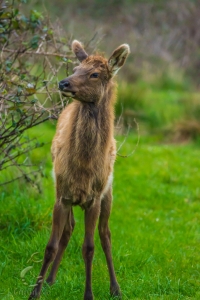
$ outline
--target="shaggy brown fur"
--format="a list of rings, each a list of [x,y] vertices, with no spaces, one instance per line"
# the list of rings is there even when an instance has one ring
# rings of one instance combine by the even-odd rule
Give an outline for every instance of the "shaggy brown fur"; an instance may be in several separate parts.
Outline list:
[[[129,53],[129,46],[125,44],[116,49],[109,60],[97,55],[93,56],[88,56],[82,46],[77,40],[72,43],[72,48],[77,57],[82,63],[74,69],[74,74],[63,80],[59,83],[59,87],[64,95],[73,97],[75,100],[69,105],[65,109],[60,116],[57,126],[56,134],[53,140],[52,147],[52,153],[56,183],[56,202],[54,208],[52,230],[51,237],[46,247],[43,265],[36,286],[29,298],[30,299],[39,297],[43,280],[50,263],[54,262],[47,281],[51,285],[55,280],[56,273],[63,254],[73,230],[75,224],[72,209],[73,205],[80,205],[85,211],[85,237],[83,247],[83,257],[85,262],[86,272],[86,282],[84,300],[92,300],[91,276],[92,260],[94,252],[94,232],[97,221],[99,217],[99,232],[103,249],[106,256],[110,277],[110,284],[111,294],[120,297],[121,293],[116,278],[112,261],[110,233],[108,226],[108,221],[111,209],[112,195],[112,177],[113,169],[116,153],[116,148],[115,141],[113,137],[114,123],[114,105],[116,96],[114,84],[112,78],[124,63]]]
[[[64,198],[72,201],[71,204],[79,204],[84,207],[85,203],[92,199],[100,197],[102,192],[105,188],[109,174],[111,173],[113,164],[115,159],[115,142],[113,138],[113,121],[114,117],[112,103],[106,101],[106,96],[97,107],[90,103],[86,104],[76,101],[69,105],[63,112],[60,117],[57,128],[57,132],[53,141],[52,152],[54,159],[54,169],[57,180],[57,189]],[[101,115],[101,109],[105,111]]]

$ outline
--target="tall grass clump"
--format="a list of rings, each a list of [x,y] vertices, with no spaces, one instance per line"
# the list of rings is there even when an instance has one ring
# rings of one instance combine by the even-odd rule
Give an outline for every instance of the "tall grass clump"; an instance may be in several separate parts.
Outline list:
[[[122,115],[124,125],[131,124],[132,126],[134,118],[139,122],[141,127],[144,132],[152,134],[153,133],[160,133],[165,136],[166,132],[174,132],[174,128],[180,128],[181,124],[188,124],[189,130],[193,127],[199,127],[200,107],[200,97],[188,79],[181,74],[164,73],[154,76],[146,76],[139,78],[132,83],[125,83],[123,82],[119,85],[118,102],[116,106],[116,113],[118,117]],[[194,136],[198,134],[198,130],[194,129]],[[191,125],[195,123],[195,126]]]

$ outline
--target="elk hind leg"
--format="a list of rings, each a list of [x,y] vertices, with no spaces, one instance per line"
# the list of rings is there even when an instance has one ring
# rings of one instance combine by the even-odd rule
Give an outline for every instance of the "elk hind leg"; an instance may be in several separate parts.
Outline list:
[[[63,256],[65,250],[67,246],[73,231],[75,224],[75,222],[72,208],[68,211],[68,215],[66,223],[60,240],[57,253],[55,258],[49,275],[46,281],[51,285],[52,284],[56,281],[55,280],[58,268]]]
[[[99,219],[99,224],[98,226],[101,243],[106,259],[109,272],[110,280],[110,292],[112,296],[116,296],[120,298],[121,298],[121,293],[119,285],[117,281],[114,269],[113,261],[112,261],[111,240],[111,235],[108,223],[109,218],[111,210],[112,200],[112,189],[110,188],[106,195],[104,197],[101,202],[101,211]]]
[[[83,245],[82,250],[82,252],[85,264],[85,272],[86,276],[85,287],[84,300],[93,300],[92,285],[91,280],[92,282],[92,263],[94,252],[94,234],[97,221],[99,216],[100,210],[100,203],[99,199],[93,202],[95,203],[90,207],[85,209],[85,236]]]

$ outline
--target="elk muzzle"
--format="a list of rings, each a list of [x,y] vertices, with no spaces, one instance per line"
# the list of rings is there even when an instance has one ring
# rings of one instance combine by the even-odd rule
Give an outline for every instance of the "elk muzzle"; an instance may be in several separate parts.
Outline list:
[[[76,92],[72,90],[72,87],[69,80],[67,78],[59,82],[59,89],[62,93],[64,96],[73,97],[75,96]]]

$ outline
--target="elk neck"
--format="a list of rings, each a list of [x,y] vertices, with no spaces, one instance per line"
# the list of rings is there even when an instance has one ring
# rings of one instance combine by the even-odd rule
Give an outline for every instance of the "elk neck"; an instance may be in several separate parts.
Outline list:
[[[112,85],[104,94],[98,103],[85,103],[77,101],[74,101],[74,105],[76,105],[76,113],[74,117],[70,141],[70,148],[74,150],[76,154],[76,158],[83,162],[88,163],[96,156],[100,156],[105,155],[106,150],[109,142],[113,134],[114,122],[114,101],[115,97],[114,86]]]

